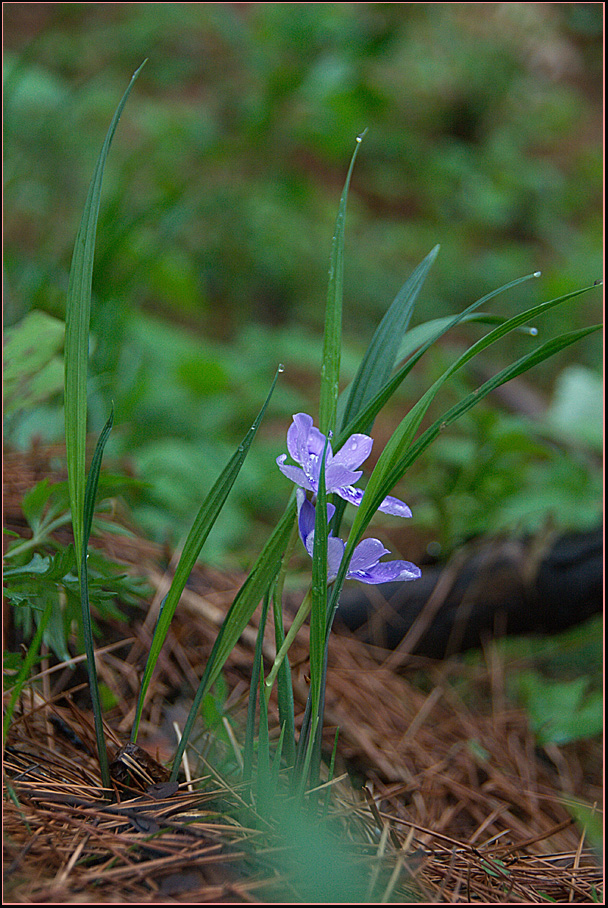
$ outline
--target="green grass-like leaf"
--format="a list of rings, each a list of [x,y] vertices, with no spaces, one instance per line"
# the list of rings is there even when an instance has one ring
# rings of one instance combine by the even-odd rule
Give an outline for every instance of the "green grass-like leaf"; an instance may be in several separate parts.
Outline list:
[[[402,369],[398,383],[389,386],[389,379],[399,355],[404,334],[407,330],[419,292],[440,248],[437,244],[415,269],[403,285],[379,324],[363,357],[352,384],[344,393],[338,402],[338,439],[337,448],[341,446],[344,433],[339,431],[350,424],[366,407],[367,421],[360,419],[356,431],[370,434],[376,414],[412,368],[416,360],[406,369]],[[336,510],[332,520],[332,528],[335,535],[339,534],[340,525],[347,503],[335,494],[333,500]],[[447,329],[453,324],[453,319],[440,327]],[[437,339],[438,333],[437,329],[432,336],[431,342]],[[378,409],[373,408],[374,400],[379,402]]]
[[[234,484],[257,432],[275,387],[281,367],[277,371],[266,399],[253,424],[234,454],[218,478],[201,506],[186,540],[170,587],[158,617],[142,680],[131,740],[136,741],[140,721],[146,693],[172,619],[183,590],[204,544]]]
[[[314,536],[312,566],[312,580],[309,646],[311,715],[320,734],[321,718],[323,710],[322,697],[326,644],[326,625],[328,586],[327,580],[328,572],[328,542],[327,497],[325,483],[325,463],[328,447],[327,440],[322,456],[315,514]],[[315,745],[311,737],[307,745],[310,749]],[[311,783],[316,785],[316,779]]]
[[[377,414],[392,396],[416,364],[431,346],[449,330],[465,320],[477,309],[485,303],[500,294],[538,276],[538,271],[513,280],[478,299],[459,314],[438,321],[437,326],[420,346],[421,338],[420,325],[405,334],[397,354],[397,360],[401,359],[411,333],[414,334],[414,345],[420,349],[411,355],[392,377],[388,379],[368,402],[362,404],[358,412],[353,411],[350,421],[338,434],[333,448],[338,450],[351,434],[358,432],[366,432]]]
[[[259,689],[260,695],[260,707],[256,783],[256,798],[259,810],[267,810],[270,805],[272,792],[268,711],[266,701],[263,695],[263,658],[260,651],[258,664],[260,669],[256,672],[256,686],[261,685]],[[269,601],[265,600],[265,610]]]
[[[287,765],[293,766],[295,759],[295,709],[290,665],[287,656],[280,665],[277,674],[277,695],[279,719],[282,738],[282,747]],[[280,594],[281,580],[280,575],[273,594],[273,615],[274,621],[276,653],[280,651],[285,639]],[[292,534],[295,530],[297,536],[296,524],[294,520]],[[266,691],[264,687],[264,696],[266,696]],[[289,542],[286,550],[289,551]]]
[[[102,709],[94,655],[94,641],[90,610],[88,585],[87,550],[92,523],[103,451],[113,424],[113,409],[100,435],[95,449],[86,484],[83,511],[83,531],[80,573],[80,591],[83,633],[89,679],[89,685],[93,712],[98,755],[103,787],[109,790],[111,786],[108,760],[103,727]]]
[[[277,575],[292,530],[295,513],[295,495],[267,542],[245,582],[237,594],[223,622],[215,642],[188,716],[176,754],[172,768],[171,779],[176,780],[181,759],[203,698],[220,673],[223,666],[256,608]]]
[[[10,700],[6,708],[3,721],[3,747],[11,723],[14,710],[22,690],[29,676],[30,671],[38,656],[44,632],[50,619],[53,606],[53,602],[50,598],[47,603],[36,632],[21,666],[14,684]]]
[[[256,710],[260,683],[263,687],[263,641],[270,599],[270,590],[265,597],[256,639],[250,684],[248,706],[243,749],[243,781],[248,784],[252,779],[254,747]],[[265,734],[268,739],[267,720],[268,716],[266,703],[263,697],[264,703],[260,705],[260,726],[265,716],[266,720]]]
[[[379,458],[353,522],[343,558],[333,590],[328,613],[328,628],[331,627],[350,560],[355,547],[383,499],[420,455],[444,429],[470,409],[496,388],[590,334],[601,329],[601,325],[592,326],[562,335],[547,342],[501,371],[453,407],[431,425],[412,446],[412,438],[433,396],[445,379],[477,353],[504,334],[530,318],[531,313],[537,314],[592,288],[583,288],[533,308],[500,326],[468,350],[421,399],[399,426]]]
[[[359,147],[364,134],[357,137],[357,143],[352,156],[339,206],[330,257],[329,282],[325,317],[319,412],[319,423],[322,433],[327,434],[335,430],[340,372],[342,327],[343,282],[344,264],[344,241],[346,206],[351,177]]]
[[[133,85],[146,60],[134,74],[116,110],[105,138],[92,179],[75,243],[70,272],[67,295],[65,335],[65,424],[66,454],[76,556],[79,569],[84,535],[83,513],[86,477],[87,376],[92,277],[97,223],[99,211],[103,174],[111,143],[121,115]]]
[[[447,369],[412,408],[394,433],[380,456],[367,486],[364,497],[357,511],[350,536],[359,540],[363,531],[384,498],[403,475],[403,461],[424,416],[435,396],[448,379],[475,356],[500,339],[523,324],[534,319],[550,309],[592,288],[583,288],[533,307],[505,321],[475,343]],[[527,362],[526,370],[561,349],[559,342],[553,347],[553,342],[549,342],[535,352],[543,351],[538,360],[534,351],[517,363]],[[514,367],[510,366],[499,375],[510,374]],[[573,341],[563,341],[564,347]],[[582,336],[589,332],[586,328]]]
[[[348,398],[341,414],[339,429],[347,425],[383,387],[389,379],[400,350],[403,336],[407,330],[419,292],[430,269],[441,247],[437,244],[415,269],[400,290],[379,324],[363,357],[360,366],[348,392]],[[361,430],[369,433],[373,423],[373,417],[369,425]],[[452,320],[446,320],[446,330],[449,325]]]

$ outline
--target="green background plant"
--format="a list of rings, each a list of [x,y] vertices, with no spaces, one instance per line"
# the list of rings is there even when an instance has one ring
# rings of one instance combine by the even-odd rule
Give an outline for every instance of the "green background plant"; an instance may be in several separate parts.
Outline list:
[[[167,25],[166,43],[195,23],[226,63],[239,48],[240,69],[219,68],[207,115],[218,120],[205,141],[185,127],[201,114],[190,96],[196,69],[150,80],[134,131],[109,173],[109,201],[103,206],[94,291],[92,382],[88,404],[91,425],[99,426],[110,401],[116,399],[123,430],[111,449],[115,457],[129,453],[150,487],[131,503],[143,526],[162,537],[170,520],[177,542],[194,500],[204,499],[263,386],[296,329],[319,333],[319,263],[326,261],[314,241],[326,224],[328,190],[358,118],[370,119],[383,138],[372,143],[359,194],[353,192],[353,244],[365,254],[346,256],[355,263],[344,290],[358,297],[347,318],[343,378],[347,379],[386,300],[387,283],[403,280],[419,247],[428,252],[431,223],[448,256],[417,318],[452,313],[514,272],[545,266],[543,297],[563,295],[599,264],[594,199],[581,193],[569,209],[558,191],[543,209],[552,164],[532,165],[543,136],[572,138],[581,125],[580,110],[568,112],[568,92],[551,93],[560,79],[547,77],[542,102],[532,93],[530,76],[544,66],[519,59],[521,32],[507,40],[496,29],[473,57],[476,29],[465,8],[433,14],[428,4],[412,13],[387,13],[379,43],[352,40],[358,29],[368,40],[386,10],[380,5],[325,5],[288,23],[282,4],[255,5],[246,15],[220,4],[204,12],[178,4],[158,7],[154,23]],[[598,346],[590,341],[577,348],[578,367],[563,356],[538,375],[538,388],[553,395],[551,407],[535,426],[487,401],[416,475],[422,521],[448,550],[467,535],[504,529],[536,529],[548,515],[569,526],[590,526],[599,516],[600,390],[597,374]],[[49,103],[47,72],[71,85],[75,74],[64,54],[56,64],[47,53],[83,23],[98,37],[151,21],[129,9],[124,20],[101,3],[98,18],[59,3],[38,37],[9,59],[7,76],[9,169],[6,185],[14,194],[7,262],[10,296],[9,441],[24,446],[40,428],[53,441],[60,423],[54,376],[61,352],[62,231],[44,223],[45,196],[35,178],[20,179],[17,149],[42,153],[17,116],[32,102]],[[540,743],[561,743],[597,733],[601,696],[584,679],[550,682],[521,673],[513,692],[526,704]],[[270,426],[262,447],[244,472],[241,499],[225,514],[208,557],[246,562],[261,510],[271,522],[279,496],[267,470],[283,443]],[[416,54],[439,37],[452,52],[450,72],[482,73],[467,83],[445,122],[439,60],[432,71],[419,59],[408,108],[381,77],[410,59],[409,30],[416,34]],[[319,371],[308,335],[294,338],[287,367],[305,372],[304,381],[292,381],[278,399],[278,418],[301,408],[316,409],[305,377]],[[83,91],[59,91],[45,110],[46,123],[77,124],[88,105],[95,80],[83,70]],[[220,671],[242,615],[261,597],[254,574],[249,603],[247,586],[225,641],[220,633],[194,709]],[[438,349],[408,395],[436,381],[476,335],[469,329]],[[36,575],[69,590],[68,549],[43,563],[38,555],[17,567],[32,590]],[[594,34],[593,15],[586,19],[534,20],[529,28],[547,27],[552,39]],[[594,319],[594,302],[543,320],[542,331],[574,331]],[[52,269],[16,239],[31,219],[47,253],[56,243]],[[277,23],[292,77],[277,80],[276,65],[258,57],[276,38]],[[528,115],[552,108],[562,125],[538,115],[524,138],[514,99],[527,88]],[[191,155],[173,181],[158,162],[168,163],[177,143]],[[330,376],[321,393],[321,414],[333,426],[334,387]],[[515,337],[492,371],[527,352],[526,337]],[[479,379],[465,372],[448,392],[462,400]],[[271,571],[288,533],[281,523],[274,549],[270,540],[265,570]],[[50,338],[32,369],[31,340],[46,325]],[[558,711],[563,700],[579,713],[576,722],[564,722]],[[512,130],[509,143],[491,102],[496,101]],[[36,138],[41,139],[45,117],[29,117]],[[267,147],[278,148],[283,170],[268,160]],[[79,172],[58,174],[78,192]],[[407,124],[397,133],[389,124],[388,110]],[[410,398],[402,396],[386,419],[407,408]],[[591,39],[580,57],[592,73]],[[593,93],[581,91],[593,125]],[[41,393],[38,369],[48,370],[49,386]],[[328,27],[335,53],[328,55],[323,29]],[[155,133],[163,114],[173,128]],[[598,151],[592,138],[584,148],[590,159]],[[569,226],[568,243],[559,249],[564,223]],[[150,154],[142,167],[141,148],[148,140]],[[151,219],[146,194],[155,189]],[[317,55],[293,54],[305,45]],[[578,259],[575,233],[584,252]],[[45,163],[55,150],[44,147]]]
[[[278,520],[283,504],[280,474],[267,468],[281,449],[284,420],[297,410],[317,408],[311,377],[318,374],[329,246],[344,169],[356,134],[369,128],[351,185],[346,247],[343,381],[349,380],[380,315],[411,269],[438,240],[442,248],[417,305],[417,320],[453,313],[515,275],[541,269],[541,281],[497,305],[498,311],[564,292],[598,278],[601,266],[601,11],[593,5],[489,4],[482,18],[467,4],[141,4],[42,5],[35,15],[9,3],[5,11],[5,319],[14,326],[32,309],[63,319],[72,243],[93,164],[93,137],[103,134],[117,98],[141,58],[151,57],[130,103],[130,123],[117,134],[106,172],[94,274],[93,348],[89,412],[92,430],[99,431],[114,400],[118,429],[108,443],[109,457],[127,454],[148,485],[132,498],[133,511],[148,534],[178,544],[188,530],[192,500],[202,500],[257,410],[278,361],[287,369],[274,400],[275,425],[267,424],[242,471],[240,485],[210,536],[205,556],[220,563],[248,563],[259,524]],[[587,444],[570,441],[564,466],[563,449],[544,437],[519,446],[502,407],[490,402],[442,442],[441,463],[419,464],[402,492],[445,552],[471,531],[536,528],[549,513],[563,525],[588,525],[598,517],[598,465]],[[585,369],[586,395],[599,376],[600,340],[592,337],[534,372],[535,388],[557,403],[559,375],[573,360]],[[11,417],[9,440],[23,447],[36,432],[51,441],[63,437],[58,395]],[[597,320],[599,296],[545,317],[542,331],[575,329]],[[477,336],[471,325],[413,374],[412,394],[431,383],[460,342]],[[465,447],[484,457],[486,484],[467,476]],[[501,349],[499,366],[527,349],[522,335]],[[413,398],[403,391],[385,418],[393,426]],[[510,490],[507,472],[525,477],[524,487]],[[536,505],[524,506],[535,489],[547,489]],[[522,433],[538,428],[523,416]],[[483,442],[483,418],[493,431]]]

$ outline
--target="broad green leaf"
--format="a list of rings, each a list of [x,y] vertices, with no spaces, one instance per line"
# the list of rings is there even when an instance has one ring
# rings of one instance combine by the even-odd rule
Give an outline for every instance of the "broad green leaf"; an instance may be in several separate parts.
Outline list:
[[[76,556],[79,568],[84,534],[83,513],[86,477],[87,379],[91,292],[96,230],[99,210],[102,180],[109,149],[121,115],[135,80],[146,61],[135,72],[114,114],[99,156],[90,186],[74,248],[67,291],[65,337],[65,416],[66,454]]]
[[[601,454],[603,450],[603,428],[604,384],[601,371],[592,371],[583,366],[574,364],[565,368],[557,379],[553,398],[544,419],[546,424],[555,436],[586,445]]]
[[[321,430],[325,435],[335,430],[340,371],[343,288],[344,256],[344,238],[346,206],[350,181],[359,147],[364,134],[357,137],[357,143],[352,156],[340,202],[330,256],[329,282],[325,318],[319,413],[319,424]]]
[[[571,798],[563,797],[563,802],[566,807],[584,833],[587,842],[597,853],[598,857],[603,854],[603,834],[604,830],[603,815],[603,809],[597,803],[587,804],[577,799]],[[595,899],[599,903],[600,899]]]
[[[62,350],[64,342],[65,327],[64,322],[40,310],[32,310],[17,324],[6,329],[5,333],[3,378],[5,395],[9,390],[12,382],[22,381],[24,373],[37,373]]]
[[[71,544],[52,556],[42,556],[38,553],[34,554],[30,562],[22,566],[3,569],[3,578],[25,578],[33,576],[53,582],[61,580],[75,566],[75,562],[73,546]]]
[[[560,745],[601,734],[603,729],[604,719],[603,700],[601,690],[589,690],[589,678],[581,677],[566,681],[548,680],[533,672],[526,672],[519,675],[515,686],[529,713],[533,729],[539,742],[545,744],[552,742]]]
[[[245,460],[270,400],[282,367],[280,367],[275,376],[267,397],[253,424],[234,454],[216,481],[204,501],[197,515],[184,545],[173,579],[157,621],[142,680],[132,735],[132,742],[136,740],[142,710],[146,693],[173,616],[183,590],[203,546],[224,504]]]
[[[32,310],[18,324],[7,329],[5,333],[3,380],[3,401],[5,418],[41,402],[61,391],[63,384],[63,362],[60,353],[64,343],[65,326],[63,322],[39,310]]]
[[[42,517],[42,513],[49,499],[53,492],[53,485],[49,483],[48,479],[44,478],[25,493],[22,500],[22,510],[31,528],[35,530],[38,526]]]

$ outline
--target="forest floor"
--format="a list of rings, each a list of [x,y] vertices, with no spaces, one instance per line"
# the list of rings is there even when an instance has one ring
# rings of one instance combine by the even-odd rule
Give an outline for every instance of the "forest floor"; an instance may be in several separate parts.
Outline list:
[[[334,636],[329,653],[324,734],[327,752],[331,753],[337,727],[339,735],[329,814],[370,882],[368,902],[602,902],[603,869],[579,821],[586,807],[602,806],[602,740],[590,739],[562,746],[538,746],[524,710],[514,707],[506,692],[507,663],[499,648],[490,642],[481,660],[424,660],[373,648],[346,634]],[[257,612],[226,663],[222,690],[216,696],[217,723],[214,736],[207,730],[194,742],[189,773],[176,790],[162,781],[144,791],[118,791],[115,803],[103,801],[82,657],[60,665],[48,655],[22,694],[8,736],[4,759],[4,903],[139,902],[224,902],[307,901],[291,863],[273,860],[285,846],[262,834],[237,811],[241,795],[226,773],[234,749],[230,740],[243,728],[256,635]],[[177,610],[151,686],[138,742],[157,762],[168,765],[217,632],[242,578],[201,566],[196,567]],[[127,571],[146,578],[153,593],[147,613],[130,609],[128,621],[104,620],[98,659],[99,677],[113,705],[105,714],[110,754],[128,742],[143,667],[157,612],[175,566],[159,546],[140,538],[103,534],[90,542]],[[302,628],[290,653],[298,728],[307,699],[307,627]],[[20,533],[19,498],[33,480],[23,463],[9,463],[9,488],[5,498],[5,525]],[[272,628],[268,627],[263,650],[267,666],[275,654]]]

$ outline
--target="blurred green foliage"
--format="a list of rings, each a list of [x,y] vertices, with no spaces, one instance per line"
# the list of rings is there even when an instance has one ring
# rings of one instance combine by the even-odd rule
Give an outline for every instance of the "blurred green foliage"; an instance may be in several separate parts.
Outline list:
[[[10,532],[16,538],[7,540],[3,562],[3,595],[13,608],[12,615],[18,637],[28,641],[40,623],[47,604],[51,603],[50,618],[44,629],[42,640],[60,660],[70,659],[69,640],[76,632],[77,652],[83,649],[79,584],[73,543],[61,543],[53,534],[60,528],[71,522],[67,482],[51,483],[44,478],[23,496],[21,504],[29,535],[26,540]],[[106,620],[114,618],[125,621],[120,605],[139,606],[150,594],[149,584],[142,578],[129,575],[99,551],[92,549],[89,554],[89,597],[95,616]],[[138,483],[123,476],[106,473],[101,478],[99,488],[100,503],[124,493],[126,487]],[[96,533],[128,533],[123,528],[98,514],[93,518]],[[21,651],[15,660],[9,655],[11,667],[21,662],[24,656]],[[92,625],[96,634],[100,630],[94,616]]]
[[[525,704],[538,740],[541,744],[551,742],[562,744],[582,738],[601,734],[604,726],[603,699],[601,690],[589,691],[589,679],[584,675],[568,682],[560,681],[548,682],[532,672],[518,674],[517,679],[518,693]]]
[[[62,320],[74,237],[99,143],[128,78],[145,57],[149,58],[117,134],[104,178],[93,286],[90,429],[100,429],[113,399],[117,417],[107,453],[129,458],[147,484],[131,502],[146,531],[176,544],[262,399],[279,361],[287,367],[267,421],[204,553],[223,563],[231,554],[243,562],[256,547],[257,529],[276,520],[287,494],[273,459],[281,452],[290,415],[303,408],[314,414],[329,252],[337,203],[356,134],[369,128],[353,176],[346,227],[344,382],[348,381],[375,325],[408,273],[438,241],[443,247],[419,301],[417,321],[454,313],[494,287],[529,271],[543,270],[541,281],[497,303],[497,311],[511,314],[516,306],[592,283],[602,268],[602,12],[600,4],[484,4],[402,4],[7,4],[5,6],[4,180],[5,202],[5,321],[16,326],[32,309]],[[514,418],[488,403],[418,466],[402,493],[424,526],[448,548],[464,536],[490,529],[533,528],[549,513],[561,524],[589,524],[601,511],[597,438],[555,439],[569,422],[562,373],[576,356],[587,390],[600,380],[601,342],[597,335],[531,374],[546,399],[553,399],[551,432],[535,418]],[[62,435],[61,398],[51,380],[43,397],[32,398],[7,423],[9,442],[25,447],[35,434],[54,441]],[[599,320],[600,292],[546,317],[538,331],[569,330]],[[395,422],[435,375],[437,361],[430,357],[384,419]],[[527,349],[524,336],[513,339],[497,367]],[[456,341],[447,339],[443,353],[451,359]]]
[[[506,674],[508,695],[515,701],[525,706],[537,741],[540,746],[556,744],[560,745],[601,736],[604,724],[603,681],[603,617],[599,615],[579,625],[554,636],[539,638],[515,638],[502,640],[498,645],[509,669]]]

